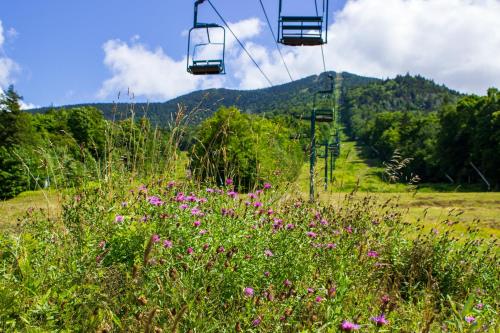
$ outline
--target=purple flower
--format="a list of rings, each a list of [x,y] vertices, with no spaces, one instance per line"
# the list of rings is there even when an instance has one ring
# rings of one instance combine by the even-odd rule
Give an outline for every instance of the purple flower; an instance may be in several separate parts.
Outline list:
[[[482,303],[478,303],[476,306],[477,309],[482,310],[484,306],[484,304]]]
[[[264,185],[264,189],[269,189],[273,186],[269,183],[265,183]]]
[[[115,218],[115,222],[120,223],[124,221],[124,216],[121,215],[117,215]]]
[[[233,184],[233,179],[231,178],[227,178],[225,182],[227,184],[225,185],[229,185]]]
[[[99,243],[98,247],[102,249],[104,249],[106,244],[107,243],[103,240],[102,239]]]
[[[348,233],[352,233],[353,231],[352,227],[350,226],[349,226],[345,228],[345,231]]]
[[[335,249],[336,248],[336,244],[332,243],[328,243],[330,244],[327,244],[327,248],[330,249]]]
[[[181,192],[182,193],[178,193],[175,199],[177,202],[181,202],[186,201],[186,199],[185,195]]]
[[[147,197],[149,198],[147,199],[149,203],[156,206],[160,206],[163,205],[163,201],[158,197],[154,196],[149,196],[151,197]]]
[[[210,188],[207,188],[206,191],[208,193],[214,193],[214,189]]]
[[[166,248],[172,248],[173,243],[171,242],[173,241],[168,240],[164,240],[163,245]]]
[[[341,323],[340,328],[342,331],[346,331],[350,332],[351,331],[358,330],[360,327],[361,326],[354,323],[345,320]]]
[[[328,226],[329,224],[327,220],[325,219],[321,219],[320,223],[324,226]]]
[[[324,299],[320,296],[317,296],[315,299],[315,300],[317,303],[321,303]]]
[[[311,238],[316,238],[317,236],[318,235],[314,232],[310,231],[306,233],[307,236]]]
[[[375,324],[377,326],[382,326],[388,324],[388,320],[385,318],[384,314],[381,314],[381,315],[374,317],[371,318],[371,319]]]
[[[236,198],[238,194],[238,193],[234,191],[230,191],[226,194],[232,198]]]
[[[158,243],[160,240],[160,236],[156,234],[154,234],[151,239],[153,243]]]
[[[314,289],[312,288],[307,288],[307,292],[310,294],[314,293]]]
[[[221,246],[217,249],[217,253],[221,253],[225,252],[225,248],[222,246]]]
[[[284,286],[289,287],[293,284],[292,283],[290,280],[286,279],[284,282]]]
[[[202,235],[206,234],[208,231],[203,229],[199,231],[199,234]]]
[[[471,323],[475,322],[476,318],[472,316],[465,316],[465,321],[470,324]]]
[[[381,302],[384,304],[388,304],[390,300],[390,297],[387,295],[383,295],[381,298]]]
[[[288,223],[290,224],[287,224],[286,228],[289,230],[294,229],[295,228],[294,224]]]
[[[271,276],[270,275],[270,273],[271,272],[268,271],[264,272],[264,276],[267,277]]]
[[[191,214],[194,216],[202,216],[203,214],[199,208],[195,207],[196,208],[191,209]]]
[[[376,251],[370,250],[367,255],[369,256],[367,257],[375,258],[379,257],[379,255]]]
[[[258,196],[254,193],[249,193],[248,196],[250,199],[256,199],[257,197]]]
[[[265,256],[270,257],[274,256],[273,252],[271,250],[267,249],[264,251]]]
[[[178,207],[182,210],[186,210],[189,206],[187,204],[183,204]]]
[[[270,215],[274,214],[274,210],[272,209],[268,209],[267,214]]]
[[[255,192],[257,195],[261,195],[263,192],[263,190],[258,190]]]
[[[126,202],[122,202],[121,205],[123,207],[127,207],[128,203]]]
[[[257,318],[252,321],[252,324],[254,327],[259,326],[262,320],[260,317]]]
[[[202,224],[201,223],[200,221],[196,221],[192,224],[196,227],[198,227]]]
[[[190,246],[187,250],[187,254],[192,254],[194,251],[195,250],[191,247]]]
[[[167,185],[167,189],[168,187],[169,189],[174,187],[176,185],[175,181],[169,181]]]
[[[262,207],[263,206],[262,202],[258,201],[254,203],[253,206],[256,207]]]
[[[244,292],[245,296],[250,297],[252,297],[254,294],[254,289],[249,287],[246,287],[244,290]]]

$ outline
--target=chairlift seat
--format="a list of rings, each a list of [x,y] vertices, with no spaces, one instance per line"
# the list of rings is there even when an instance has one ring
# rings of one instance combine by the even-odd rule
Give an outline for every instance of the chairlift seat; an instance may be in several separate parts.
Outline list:
[[[324,44],[324,43],[323,39],[319,36],[315,37],[295,36],[283,36],[280,42],[285,45],[292,46],[315,46]]]
[[[282,16],[281,19],[282,22],[323,22],[323,17],[321,16]]]
[[[319,16],[283,16],[280,18],[281,38],[280,43],[291,46],[303,46],[301,45],[310,46],[321,45],[325,43],[322,36],[323,24],[323,17]]]
[[[189,72],[194,75],[201,75],[220,74],[224,72],[223,64],[222,60],[195,60],[192,65],[189,66],[188,69]]]

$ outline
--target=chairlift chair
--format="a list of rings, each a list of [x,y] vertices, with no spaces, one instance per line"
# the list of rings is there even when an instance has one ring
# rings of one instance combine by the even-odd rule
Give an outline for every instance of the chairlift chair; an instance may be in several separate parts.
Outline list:
[[[226,36],[224,27],[214,23],[199,23],[197,18],[198,14],[198,6],[206,0],[198,0],[195,2],[194,17],[194,22],[193,27],[189,30],[188,39],[187,66],[187,71],[194,75],[204,75],[225,74],[225,44]],[[192,37],[193,33],[201,30],[206,30],[206,41],[200,42],[195,42]],[[210,36],[211,32],[222,31],[222,41],[212,41]],[[213,56],[207,57],[206,50],[218,53],[220,55],[213,58],[211,57]]]
[[[279,0],[279,17],[278,38],[278,42],[290,46],[313,46],[322,45],[327,43],[328,12],[329,0],[322,0],[321,12],[318,7],[317,0],[314,0],[315,4],[316,14],[315,16],[293,16],[283,15],[283,0]]]

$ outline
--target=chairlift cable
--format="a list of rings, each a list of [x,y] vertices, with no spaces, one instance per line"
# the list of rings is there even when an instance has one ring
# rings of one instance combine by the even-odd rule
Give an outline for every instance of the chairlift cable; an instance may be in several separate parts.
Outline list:
[[[324,52],[323,45],[319,45],[321,46],[321,52],[323,65],[323,69],[326,74],[327,69],[326,68],[325,56]]]
[[[234,37],[241,47],[252,61],[257,68],[267,81],[272,88],[274,85],[255,60],[236,35],[227,22],[222,16],[210,0],[207,0],[211,7]]]
[[[319,16],[318,5],[317,4],[317,0],[314,0],[316,13],[316,16]]]
[[[292,77],[288,67],[285,61],[285,60],[278,43],[277,44],[277,39],[271,26],[270,21],[264,6],[262,0],[259,0],[260,4],[264,14],[269,28],[273,37],[274,42],[281,58],[284,66],[286,70],[291,81],[293,82],[294,80]]]

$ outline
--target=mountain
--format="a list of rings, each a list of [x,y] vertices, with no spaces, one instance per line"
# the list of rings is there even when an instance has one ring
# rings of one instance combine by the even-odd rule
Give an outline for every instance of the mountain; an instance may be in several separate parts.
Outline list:
[[[82,104],[56,107],[58,109],[91,106],[101,110],[107,119],[121,119],[130,117],[132,109],[139,116],[146,115],[155,124],[165,126],[172,122],[181,104],[190,115],[190,122],[195,124],[210,116],[221,106],[236,106],[245,113],[270,115],[302,113],[311,107],[314,92],[326,89],[329,85],[328,75],[336,76],[336,72],[327,72],[320,75],[314,75],[302,79],[268,88],[253,90],[212,89],[196,91],[162,103],[120,103],[116,104],[110,103]],[[398,76],[393,79],[382,80],[343,72],[342,77],[342,110],[344,122],[349,126],[349,121],[353,113],[370,113],[382,111],[399,111],[404,110],[427,111],[435,111],[443,104],[454,101],[460,94],[421,76]],[[31,110],[31,112],[46,112],[54,107],[48,107]]]
[[[173,99],[163,103],[137,103],[132,105],[127,103],[107,103],[81,104],[57,107],[56,109],[90,106],[96,107],[102,111],[107,119],[121,119],[130,116],[132,108],[136,114],[141,115],[146,114],[151,121],[162,126],[172,121],[180,105],[184,105],[187,111],[191,113],[193,122],[197,123],[213,114],[221,106],[235,106],[246,113],[260,114],[264,113],[281,114],[286,114],[294,112],[302,112],[304,108],[310,107],[314,91],[325,89],[328,84],[327,74],[335,76],[336,72],[328,72],[320,75],[310,76],[302,79],[268,88],[252,90],[210,89],[193,92]],[[360,76],[348,73],[343,73],[343,86],[348,89],[380,81],[378,79]],[[47,107],[30,110],[32,112],[45,112],[55,107]]]

